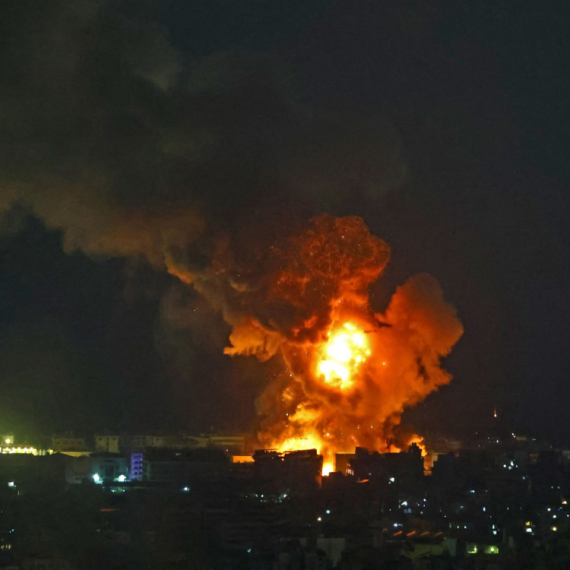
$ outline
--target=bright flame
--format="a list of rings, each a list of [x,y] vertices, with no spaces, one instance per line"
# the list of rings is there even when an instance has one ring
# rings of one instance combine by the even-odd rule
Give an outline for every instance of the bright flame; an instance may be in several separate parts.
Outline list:
[[[359,371],[371,354],[370,344],[364,331],[353,322],[348,321],[339,326],[333,326],[326,340],[316,347],[313,353],[313,369],[317,371],[315,375],[328,389],[344,391],[357,385]],[[273,444],[281,453],[306,449],[316,449],[319,454],[323,455],[323,463],[322,474],[327,475],[334,471],[334,453],[340,450],[334,441],[335,437],[334,430],[328,427],[326,422],[321,423],[322,417],[320,412],[310,407],[299,405],[289,419],[292,424],[304,426],[302,435],[288,437]]]
[[[318,373],[324,377],[325,382],[333,386],[343,389],[350,387],[353,383],[353,377],[358,368],[367,358],[371,354],[365,335],[353,323],[345,322],[343,327],[333,333],[325,344],[324,353],[317,367]]]
[[[310,449],[316,449],[318,453],[323,455],[323,460],[322,475],[328,475],[334,471],[334,464],[332,454],[323,448],[323,442],[321,437],[316,433],[308,433],[301,437],[292,437],[284,440],[277,445],[277,450],[281,453]]]
[[[403,412],[452,379],[441,367],[441,359],[447,356],[464,331],[454,308],[446,303],[439,282],[427,274],[415,276],[396,289],[384,312],[375,314],[367,288],[381,275],[389,259],[389,247],[383,240],[371,234],[363,220],[357,217],[336,218],[323,214],[310,220],[306,227],[289,235],[270,229],[267,240],[258,241],[263,232],[243,235],[249,247],[243,248],[242,241],[220,240],[206,269],[196,274],[181,266],[182,281],[190,283],[219,309],[232,327],[230,344],[224,352],[230,355],[254,355],[263,363],[278,355],[283,365],[282,373],[275,373],[256,402],[260,419],[258,437],[260,446],[282,452],[314,448],[323,458],[323,472],[330,472],[336,453],[353,453],[357,446],[385,453],[400,448],[406,452],[408,436],[397,429]]]
[[[332,463],[328,461],[323,463],[322,474],[323,476],[327,476],[334,471],[334,467]]]
[[[424,439],[423,437],[416,435],[414,435],[410,441],[409,440],[408,445],[416,444],[419,447],[421,451],[422,458],[424,458],[425,459],[428,454]]]

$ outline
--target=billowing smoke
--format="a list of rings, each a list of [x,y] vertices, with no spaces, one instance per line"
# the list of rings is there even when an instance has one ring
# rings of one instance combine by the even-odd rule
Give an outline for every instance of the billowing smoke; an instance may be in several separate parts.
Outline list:
[[[440,359],[448,354],[464,331],[454,308],[445,302],[438,282],[429,275],[417,275],[398,288],[384,314],[375,314],[369,302],[368,286],[380,276],[389,259],[389,247],[383,240],[371,234],[360,217],[336,218],[325,214],[312,219],[306,228],[291,234],[279,228],[276,242],[257,240],[239,247],[229,240],[221,240],[208,266],[201,271],[178,264],[170,270],[206,296],[232,327],[227,354],[254,355],[262,361],[277,356],[283,359],[283,373],[273,379],[259,399],[259,410],[263,419],[258,439],[264,444],[286,450],[316,446],[330,460],[334,451],[351,451],[356,444],[387,450],[404,409],[417,403],[452,378],[440,366]]]
[[[67,252],[79,249],[93,256],[129,256],[168,272],[201,294],[232,328],[227,354],[253,355],[261,360],[282,358],[283,373],[274,377],[257,402],[261,416],[260,439],[264,444],[297,447],[314,441],[325,453],[364,444],[383,448],[405,407],[414,404],[451,378],[438,365],[463,332],[453,309],[445,303],[438,283],[429,276],[417,276],[398,289],[384,315],[375,315],[368,299],[368,286],[380,276],[390,256],[387,244],[371,234],[359,217],[312,216],[322,211],[343,212],[371,203],[378,204],[383,195],[401,186],[406,170],[397,133],[382,117],[331,117],[309,103],[290,69],[273,55],[219,52],[200,60],[182,58],[170,44],[152,2],[133,3],[121,0],[25,0],[0,7],[0,20],[5,29],[0,59],[3,80],[0,92],[0,212],[32,211],[49,227],[62,231]],[[163,310],[163,318],[175,322],[175,327],[205,327],[203,320],[173,316],[172,310]],[[339,348],[341,361],[328,354]],[[352,352],[345,358],[346,342]]]
[[[158,17],[158,3],[100,0],[26,0],[0,6],[4,40],[0,49],[0,70],[3,80],[0,92],[0,213],[17,203],[42,218],[49,227],[63,231],[66,250],[80,249],[91,254],[142,256],[161,269],[169,253],[182,250],[207,228],[224,227],[250,212],[253,203],[259,208],[280,208],[287,200],[311,211],[344,207],[349,192],[373,199],[400,185],[405,172],[397,134],[382,117],[339,117],[329,121],[326,113],[309,105],[289,68],[276,57],[268,54],[221,52],[196,60],[182,56],[172,47]]]

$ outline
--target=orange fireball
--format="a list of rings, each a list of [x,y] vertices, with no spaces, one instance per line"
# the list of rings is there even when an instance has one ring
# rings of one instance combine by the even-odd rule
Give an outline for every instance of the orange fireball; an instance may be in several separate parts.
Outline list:
[[[318,373],[326,383],[341,389],[346,389],[353,385],[355,374],[360,366],[371,354],[365,334],[350,322],[346,322],[343,326],[332,333],[323,348],[317,368]]]
[[[253,355],[263,362],[276,358],[282,366],[282,373],[273,373],[257,403],[259,422],[258,441],[260,446],[285,451],[315,448],[323,455],[323,473],[331,471],[336,453],[352,453],[357,445],[384,452],[406,447],[407,440],[397,429],[402,413],[451,380],[451,375],[441,367],[441,362],[461,336],[463,329],[454,308],[445,301],[439,282],[429,275],[417,275],[398,288],[383,313],[376,313],[369,297],[368,287],[380,277],[389,259],[389,245],[371,233],[361,218],[324,215],[312,219],[306,227],[289,235],[269,232],[270,241],[256,240],[241,248],[226,239],[220,240],[212,262],[206,270],[187,279],[219,308],[232,328],[226,355]]]

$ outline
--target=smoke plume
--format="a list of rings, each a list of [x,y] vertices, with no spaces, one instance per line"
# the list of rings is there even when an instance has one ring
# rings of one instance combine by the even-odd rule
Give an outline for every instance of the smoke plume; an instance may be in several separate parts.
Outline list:
[[[375,203],[402,184],[406,170],[397,133],[383,117],[335,116],[334,120],[307,100],[289,67],[272,55],[222,52],[188,62],[171,46],[152,2],[93,0],[26,0],[1,6],[0,21],[5,30],[0,62],[3,84],[0,93],[0,212],[31,211],[50,228],[61,230],[66,251],[81,250],[92,256],[126,256],[144,260],[160,271],[166,271],[202,295],[232,328],[226,354],[283,359],[283,373],[274,377],[257,402],[261,415],[260,442],[283,448],[316,444],[325,454],[362,444],[384,449],[405,407],[416,403],[451,378],[439,365],[463,331],[453,309],[445,302],[437,281],[426,275],[414,277],[397,290],[385,314],[375,315],[368,299],[368,288],[381,274],[389,259],[389,246],[370,232],[360,217],[308,216],[323,211],[345,212],[356,204]],[[191,313],[186,321],[166,301],[163,318],[174,323],[174,329],[206,326]],[[332,354],[335,343],[352,351],[345,361]]]
[[[236,249],[236,243],[220,240],[209,265],[202,271],[180,265],[169,269],[209,299],[232,327],[227,355],[254,355],[262,361],[278,356],[283,360],[283,373],[273,378],[258,401],[258,409],[263,419],[259,435],[261,444],[285,450],[316,446],[330,462],[334,451],[351,451],[356,444],[386,451],[405,408],[415,404],[452,378],[440,366],[441,358],[448,354],[464,331],[454,308],[444,301],[442,289],[434,278],[425,274],[412,277],[396,291],[385,313],[375,315],[368,299],[368,286],[380,276],[389,259],[389,247],[383,240],[371,234],[360,217],[334,217],[325,214],[314,218],[298,233],[279,235],[275,242],[252,241],[243,249]]]

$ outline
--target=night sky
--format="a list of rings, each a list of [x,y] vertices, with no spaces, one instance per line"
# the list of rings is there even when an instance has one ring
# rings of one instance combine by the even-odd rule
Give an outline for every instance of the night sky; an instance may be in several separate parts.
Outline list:
[[[444,364],[455,379],[405,416],[421,431],[461,436],[489,428],[494,406],[509,429],[570,442],[570,317],[569,78],[570,53],[566,2],[414,0],[161,0],[24,0],[0,5],[0,331],[0,428],[27,437],[59,431],[247,429],[255,416],[255,398],[278,363],[223,356],[229,329],[204,299],[166,273],[153,254],[156,236],[202,226],[202,236],[253,226],[266,217],[283,224],[321,213],[362,216],[373,232],[391,244],[392,258],[382,280],[371,288],[376,309],[383,309],[396,286],[417,272],[434,274],[465,325],[465,334]],[[172,222],[172,212],[185,212],[183,221]]]

